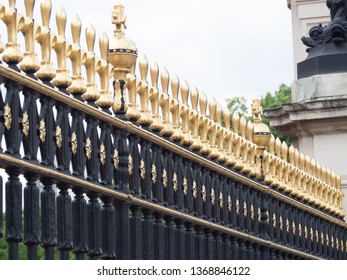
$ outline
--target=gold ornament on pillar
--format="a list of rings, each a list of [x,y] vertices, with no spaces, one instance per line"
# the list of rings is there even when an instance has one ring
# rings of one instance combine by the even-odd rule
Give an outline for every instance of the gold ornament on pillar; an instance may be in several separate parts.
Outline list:
[[[262,162],[263,154],[270,141],[271,135],[269,128],[266,124],[262,123],[262,116],[263,112],[261,107],[260,100],[253,100],[252,104],[253,126],[253,137],[252,141],[256,146],[257,144],[256,153],[256,165],[258,170],[256,175],[257,179],[261,179],[265,177],[264,176],[262,169]]]
[[[125,115],[126,111],[126,99],[124,95],[125,85],[127,74],[134,74],[134,69],[136,64],[137,54],[137,50],[136,46],[133,41],[126,37],[124,31],[127,27],[127,19],[124,13],[124,6],[118,4],[114,6],[112,14],[112,22],[115,26],[114,36],[111,40],[109,45],[108,56],[108,60],[110,64],[114,66],[114,87],[116,98],[118,93],[118,98],[120,102],[120,106],[117,106],[117,101],[113,108],[114,112],[120,115],[120,117]]]

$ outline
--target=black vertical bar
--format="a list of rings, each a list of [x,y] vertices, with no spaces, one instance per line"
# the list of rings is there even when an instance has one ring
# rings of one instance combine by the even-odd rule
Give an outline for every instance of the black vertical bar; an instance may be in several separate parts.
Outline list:
[[[54,248],[56,245],[56,226],[55,213],[56,209],[55,200],[56,193],[52,186],[53,182],[50,180],[41,180],[44,185],[43,189],[41,193],[41,243],[44,248],[45,259],[50,260],[54,259]]]
[[[0,178],[0,237],[1,239],[4,235],[3,234],[3,179],[1,175]],[[0,93],[1,95],[1,91]]]
[[[222,260],[223,258],[223,246],[221,234],[220,232],[215,231],[213,235],[214,235],[215,249],[215,254],[214,259],[218,260]]]
[[[173,201],[176,206],[177,209],[183,209],[184,205],[183,190],[182,184],[183,180],[183,176],[182,159],[183,158],[178,155],[174,154],[173,157],[173,183],[172,181],[173,189]]]
[[[248,231],[249,232],[253,232],[252,222],[253,224],[252,217],[252,210],[254,213],[254,211],[253,192],[249,189],[251,188],[247,188],[246,191],[246,204],[247,214],[245,218],[246,220],[246,228]]]
[[[27,185],[24,189],[24,243],[27,247],[27,257],[29,260],[33,260],[37,259],[37,247],[40,241],[39,234],[40,229],[39,228],[39,199],[40,191],[38,187],[36,182],[39,176],[32,174],[26,174],[25,177],[27,181]]]
[[[234,236],[232,236],[230,237],[231,245],[232,259],[235,260],[239,260],[239,249],[237,241],[237,238]]]
[[[180,219],[175,219],[176,227],[176,260],[185,259],[186,259],[186,246],[187,248],[186,236],[184,226],[184,221]],[[193,234],[191,237],[191,240],[187,241],[190,243],[190,242],[195,243],[195,239]]]
[[[222,236],[223,246],[222,244],[223,252],[222,259],[227,260],[231,260],[232,258],[232,253],[230,240],[230,236],[227,234],[222,234]]]
[[[9,112],[7,120],[5,120],[5,125],[7,121],[7,125],[5,131],[6,149],[7,147],[6,153],[16,156],[20,156],[20,149],[22,137],[22,131],[20,128],[20,123],[18,120],[22,119],[22,114],[20,102],[19,98],[20,96],[20,86],[16,83],[12,81],[9,81],[5,84],[6,90],[7,88],[5,102],[6,103],[5,107],[9,108]],[[5,111],[4,113],[4,119],[5,117]]]
[[[149,198],[151,197],[152,187],[152,178],[151,174],[152,170],[151,149],[151,143],[145,140],[141,140],[141,156],[142,166],[139,167],[143,170],[141,170],[141,196],[144,198]]]
[[[175,168],[172,163],[173,161],[175,165],[175,159],[176,155],[172,155],[174,154],[165,148],[163,151],[163,171],[165,168],[167,175],[167,186],[164,186],[163,195],[163,200],[165,204],[170,205],[174,205],[175,203],[174,197],[174,193],[176,194],[175,190],[174,189],[174,184],[173,180],[175,180],[175,187],[177,187],[177,173]],[[174,175],[175,173],[175,177],[174,179]]]
[[[210,194],[211,198],[211,213],[212,221],[215,222],[219,222],[220,220],[220,213],[219,200],[220,196],[219,191],[219,184],[218,175],[214,172],[212,173],[211,192]]]
[[[245,189],[242,183],[238,182],[236,182],[237,190],[238,190],[239,204],[239,212],[238,227],[242,230],[246,229],[245,228],[245,208],[244,208],[246,200],[245,199]]]
[[[154,259],[158,260],[162,260],[165,259],[165,227],[163,221],[163,214],[162,214],[158,212],[154,212],[154,216],[155,220],[154,225]]]
[[[53,112],[54,102],[49,98],[41,98],[40,100],[41,104],[40,119],[38,126],[39,130],[38,132],[40,136],[40,149],[42,158],[40,163],[47,166],[53,166],[54,164],[56,148],[56,144],[54,140],[55,126],[54,116]]]
[[[258,215],[260,207],[260,201],[259,196],[260,198],[260,192],[256,190],[254,196],[254,212],[253,227],[254,233],[258,235],[260,231],[259,230],[259,222]],[[271,200],[269,203],[269,213],[272,213],[273,211],[273,204]],[[273,227],[272,230],[272,234],[271,238],[273,239]],[[270,230],[269,228],[269,232],[271,232]]]
[[[58,163],[57,169],[65,172],[69,172],[71,159],[71,150],[69,138],[70,136],[70,128],[69,111],[70,113],[69,107],[64,104],[58,103],[57,106],[56,129],[55,134],[56,151],[57,165]]]
[[[187,203],[186,207],[188,212],[189,213],[193,214],[194,210],[193,205],[193,193],[192,188],[193,184],[192,169],[192,162],[189,160],[185,161],[182,163],[187,167],[186,172],[186,177],[188,186],[186,198],[187,198]]]
[[[98,198],[98,194],[94,193],[88,193],[89,201],[87,208],[87,219],[88,237],[88,254],[91,259],[97,259],[102,254],[101,243],[101,206]]]
[[[241,238],[237,241],[239,245],[239,259],[242,260],[246,260],[247,258],[247,251],[246,244],[244,239]]]
[[[129,218],[130,212],[130,206],[127,202],[121,201],[117,201],[115,202],[116,212],[116,226],[115,230],[116,234],[116,252],[117,258],[125,260],[129,260],[130,258],[130,222]]]
[[[142,224],[142,239],[143,259],[148,260],[153,260],[154,258],[154,237],[153,220],[152,211],[147,209],[143,209],[142,211],[143,215]]]
[[[114,209],[112,205],[112,199],[108,197],[102,197],[103,204],[101,216],[102,223],[101,221],[102,243],[102,258],[104,259],[108,259],[108,260],[116,258],[115,245],[115,213]]]
[[[205,258],[208,260],[213,260],[214,258],[214,249],[213,238],[211,230],[209,228],[205,228],[204,233],[205,231]]]
[[[166,246],[165,244],[165,248],[166,254],[165,258],[169,260],[174,260],[176,256],[175,249],[176,251],[175,244],[176,244],[175,239],[175,226],[174,222],[173,217],[169,216],[164,216],[165,224]]]
[[[130,259],[142,259],[142,227],[140,210],[141,208],[135,205],[134,205],[130,207],[131,212],[130,219],[129,224],[130,222]],[[154,239],[158,241],[160,240],[156,239]],[[157,244],[156,242],[155,245]]]
[[[200,260],[201,260],[205,259],[205,255],[204,236],[203,229],[201,226],[197,225],[194,228],[196,233],[195,236],[196,239],[195,244],[195,253],[196,251],[195,259]],[[190,250],[187,245],[187,260],[188,259],[192,259],[188,257],[189,253],[190,255]],[[186,227],[187,233],[188,231],[188,224]]]
[[[184,254],[181,255],[181,259],[187,259],[192,260],[199,259],[199,255],[201,251],[200,244],[197,243],[197,239],[199,235],[194,233],[194,228],[192,224],[188,222],[187,222],[183,225],[185,225],[185,235],[186,236],[182,237],[182,241],[185,240],[184,244],[185,248]]]
[[[116,132],[117,146],[119,154],[119,166],[117,172],[117,176],[116,189],[118,189],[125,193],[130,193],[129,184],[129,173],[131,173],[133,169],[134,168],[138,168],[133,166],[131,162],[129,162],[129,157],[133,158],[131,157],[133,156],[129,154],[128,139],[128,132],[121,130],[117,129]]]
[[[139,143],[139,137],[136,135],[131,133],[130,135],[129,133],[129,154],[132,155],[133,163],[134,168],[132,173],[129,177],[129,187],[132,193],[135,195],[139,196],[140,194],[141,176],[140,178],[141,172],[140,168],[144,168],[140,166],[140,160],[139,147],[138,149]]]
[[[167,187],[168,185],[168,166],[169,162],[166,167],[167,168],[163,168],[162,157],[162,149],[160,146],[156,145],[152,145],[153,156],[152,159],[152,168],[151,173],[152,185],[153,201],[158,202],[162,202],[163,200],[163,181]]]
[[[61,185],[57,185],[60,190],[59,194],[57,197],[57,247],[60,252],[60,258],[63,260],[69,260],[69,252],[72,248],[72,207],[71,198],[68,191],[68,187]]]
[[[255,260],[261,260],[261,256],[260,245],[256,243],[254,245],[254,252]]]
[[[238,200],[237,194],[238,195],[235,182],[234,180],[230,180],[229,182],[230,188],[229,186],[231,201],[231,210],[229,216],[230,214],[230,223],[232,227],[237,228],[238,224],[238,222],[237,224],[239,209],[238,211],[236,206],[240,207],[239,206],[239,202],[238,201],[238,205],[236,205]]]
[[[87,179],[93,181],[97,181],[99,177],[100,164],[98,151],[100,143],[97,129],[99,122],[98,120],[87,115],[86,118],[87,127],[86,128],[86,143],[90,141],[90,148],[86,145],[86,149],[90,149],[91,149],[90,154],[86,157],[86,161]],[[111,155],[106,155],[110,157],[114,155],[114,151],[113,150]]]
[[[4,121],[0,121],[0,152],[3,152],[3,149],[1,145],[5,130],[5,126]],[[4,116],[4,104],[2,94],[1,87],[0,89],[0,116]],[[0,84],[1,86],[1,82]]]
[[[246,249],[247,253],[246,258],[248,260],[254,260],[255,258],[255,254],[253,244],[251,241],[246,241]]]
[[[84,177],[85,171],[86,160],[85,149],[85,140],[86,142],[85,136],[83,120],[84,120],[84,115],[77,110],[73,110],[71,114],[72,116],[71,136],[70,137],[72,153],[72,166],[74,175],[80,177]]]
[[[6,239],[8,243],[8,258],[11,260],[15,260],[19,258],[18,246],[22,239],[22,185],[18,177],[20,173],[18,169],[10,169],[6,171],[9,176],[8,180],[5,187],[6,191]]]
[[[75,253],[76,259],[80,260],[84,260],[84,254],[87,253],[87,206],[86,202],[84,198],[84,192],[79,189],[74,189],[75,197],[72,204],[72,217],[73,239],[73,249]]]
[[[111,134],[111,126],[103,122],[101,124],[101,131],[99,151],[100,169],[100,174],[101,184],[102,184],[110,188],[111,188],[112,184],[113,174],[113,161],[112,157],[113,153],[113,146]]]
[[[33,128],[39,123],[38,118],[38,114],[37,105],[36,101],[38,97],[35,91],[25,87],[23,91],[24,97],[23,113],[22,122],[22,129],[29,129],[25,134],[23,132],[23,140],[24,154],[25,152],[24,158],[33,161],[37,161],[37,153],[39,145],[39,139],[38,134],[36,129]],[[26,113],[27,119],[26,123],[24,122],[24,113]]]

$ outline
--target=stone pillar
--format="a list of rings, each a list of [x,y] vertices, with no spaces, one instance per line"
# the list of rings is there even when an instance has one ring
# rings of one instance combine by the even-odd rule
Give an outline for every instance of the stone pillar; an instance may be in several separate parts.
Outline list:
[[[307,56],[306,47],[302,44],[301,39],[302,36],[307,36],[310,28],[315,25],[319,23],[326,24],[330,21],[329,11],[326,7],[326,0],[287,0],[287,4],[289,9],[291,9],[292,19],[293,44],[294,60],[294,66],[295,80],[297,77],[296,72],[297,63],[304,60]]]
[[[279,108],[264,111],[264,115],[269,119],[270,125],[293,139],[294,146],[307,155],[341,175],[342,183],[342,189],[345,195],[343,203],[344,209],[347,209],[347,149],[344,148],[347,142],[347,63],[347,28],[341,27],[341,20],[346,22],[347,10],[333,2],[331,9],[331,16],[325,0],[288,0],[288,5],[292,12],[293,30],[294,60],[297,75],[292,87],[292,103],[283,105]],[[311,27],[313,32],[309,34]]]

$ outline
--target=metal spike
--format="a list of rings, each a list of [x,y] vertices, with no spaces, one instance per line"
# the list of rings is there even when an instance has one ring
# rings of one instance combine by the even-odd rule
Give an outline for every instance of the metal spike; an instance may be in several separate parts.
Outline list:
[[[141,79],[143,81],[147,81],[148,67],[148,61],[146,56],[142,54],[139,59],[139,67]]]

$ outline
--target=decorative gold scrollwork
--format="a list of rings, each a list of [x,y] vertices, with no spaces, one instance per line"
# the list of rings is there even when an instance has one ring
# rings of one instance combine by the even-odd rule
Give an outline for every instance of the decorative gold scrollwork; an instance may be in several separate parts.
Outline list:
[[[317,229],[315,233],[316,240],[317,244],[319,241],[319,233]]]
[[[223,194],[224,193],[220,192],[219,199],[219,203],[221,210],[224,206],[224,203]]]
[[[45,122],[42,118],[40,121],[39,128],[39,136],[40,140],[44,143],[46,139],[46,131]]]
[[[286,220],[286,232],[289,233],[290,226],[288,218]]]
[[[90,160],[92,156],[92,147],[90,138],[88,137],[86,140],[85,151],[87,159]]]
[[[202,185],[202,198],[205,203],[207,199],[206,189],[205,185]]]
[[[77,140],[77,136],[75,132],[73,132],[71,136],[71,145],[72,153],[75,155],[77,152],[77,147],[78,145]]]
[[[232,210],[232,200],[230,195],[228,195],[228,211],[231,212]]]
[[[292,230],[294,237],[296,234],[296,225],[294,221],[292,223]]]
[[[305,239],[308,239],[308,229],[306,225],[304,228],[304,235]]]
[[[153,184],[155,184],[157,180],[157,178],[156,165],[154,164],[152,164],[151,174],[152,176],[152,180]]]
[[[283,229],[283,219],[281,215],[279,221],[279,225],[281,232]]]
[[[115,149],[113,155],[113,164],[116,171],[119,167],[119,154],[117,149]]]
[[[168,186],[168,177],[166,169],[163,169],[163,173],[162,178],[163,185],[166,189]]]
[[[253,204],[251,204],[251,208],[250,211],[251,215],[251,219],[254,220],[255,216],[255,210]]]
[[[141,159],[140,164],[140,176],[143,181],[145,178],[145,174],[146,172],[145,167],[145,163],[143,159]]]
[[[239,215],[240,211],[239,199],[238,198],[236,199],[235,210],[237,215]]]
[[[188,184],[187,179],[185,176],[183,179],[183,192],[185,196],[188,194]]]
[[[299,236],[302,237],[302,226],[303,225],[299,224],[298,231]]]
[[[267,222],[269,225],[270,221],[270,217],[268,209],[266,212],[267,218]]]
[[[324,235],[322,231],[321,234],[321,238],[320,236],[321,240],[321,244],[324,245],[324,240],[325,242],[324,237]]]
[[[55,133],[56,140],[56,144],[59,149],[62,147],[62,131],[59,125],[58,127],[57,125],[56,130],[56,135]]]
[[[196,200],[197,196],[197,185],[195,181],[193,181],[192,191],[194,199],[195,198]]]
[[[176,193],[178,189],[178,178],[176,173],[174,173],[173,176],[173,188]]]
[[[9,105],[7,103],[4,108],[4,121],[6,129],[9,130],[11,128],[12,118],[11,109]]]
[[[133,173],[133,159],[131,155],[128,155],[128,171],[129,175],[132,175]]]
[[[261,210],[262,209],[258,208],[258,222],[261,222]]]
[[[244,200],[243,207],[244,217],[247,217],[247,205],[245,201]]]
[[[106,160],[106,156],[105,145],[102,143],[100,146],[100,161],[103,167],[104,164],[105,166]]]
[[[28,114],[25,110],[25,112],[23,112],[22,120],[22,124],[23,134],[26,136],[28,136],[30,126],[29,125],[29,119]]]
[[[276,229],[277,220],[276,219],[276,215],[277,214],[273,213],[272,221],[274,229],[275,227]]]
[[[312,228],[310,228],[310,240],[312,240],[313,242],[314,238],[314,233]]]
[[[215,191],[212,187],[211,192],[211,202],[214,207],[215,204],[215,199],[216,199],[215,195]]]

